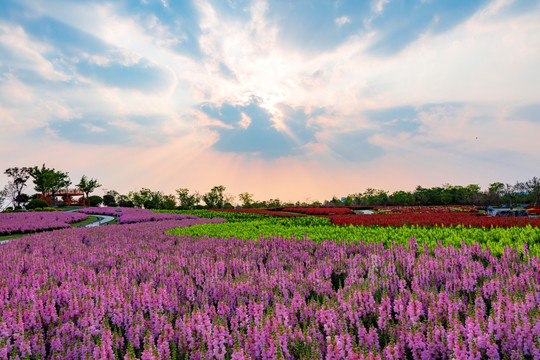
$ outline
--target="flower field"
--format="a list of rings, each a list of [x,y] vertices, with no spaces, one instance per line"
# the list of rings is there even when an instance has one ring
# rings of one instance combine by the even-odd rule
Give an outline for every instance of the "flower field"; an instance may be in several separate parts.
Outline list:
[[[540,230],[537,226],[488,227],[454,226],[339,226],[326,217],[300,216],[276,217],[264,212],[199,210],[173,214],[122,209],[123,215],[135,223],[89,228],[66,229],[29,235],[1,245],[0,276],[0,359],[536,359],[540,359]],[[100,208],[101,214],[116,215],[116,208]]]
[[[51,212],[33,212],[11,213],[0,213],[0,235],[15,234],[65,228],[69,228],[71,223],[82,221],[86,219],[87,215],[83,214],[55,211]]]
[[[147,222],[152,221],[175,220],[180,220],[188,218],[196,219],[189,215],[182,214],[160,213],[153,212],[149,210],[136,208],[114,207],[90,207],[77,210],[82,213],[113,216],[118,216],[118,222],[121,224],[125,224]]]
[[[0,358],[59,359],[226,359],[423,359],[540,358],[540,262],[526,249],[508,249],[499,258],[477,244],[456,248],[439,246],[430,250],[412,239],[405,245],[384,246],[373,242],[347,242],[298,240],[272,237],[256,241],[239,239],[164,235],[165,229],[224,220],[186,219],[84,229],[73,229],[30,235],[2,245],[0,296]]]
[[[374,209],[376,211],[380,211],[394,213],[439,213],[468,212],[477,212],[479,207],[473,206],[375,206]]]
[[[406,212],[404,213],[384,213],[368,215],[338,215],[329,217],[333,224],[340,225],[383,226],[400,226],[407,225],[430,226],[459,226],[486,227],[502,227],[525,226],[529,225],[538,227],[540,224],[540,217],[533,218],[529,217],[495,217],[465,212],[431,213],[412,213]]]

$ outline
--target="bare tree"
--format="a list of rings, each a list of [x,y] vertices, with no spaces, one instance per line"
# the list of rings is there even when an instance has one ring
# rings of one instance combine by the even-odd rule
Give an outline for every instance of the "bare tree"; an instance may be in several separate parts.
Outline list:
[[[21,201],[25,198],[21,196],[22,192],[27,185],[26,183],[31,176],[31,168],[23,167],[13,167],[5,170],[4,174],[6,174],[11,180],[9,181],[10,195],[12,202],[20,207]]]

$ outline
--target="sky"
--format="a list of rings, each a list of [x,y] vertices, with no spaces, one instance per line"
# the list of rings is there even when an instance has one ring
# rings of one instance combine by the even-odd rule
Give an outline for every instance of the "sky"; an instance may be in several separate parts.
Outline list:
[[[83,174],[102,183],[95,195],[111,189],[123,193],[145,187],[171,194],[180,187],[205,193],[218,184],[226,187],[226,194],[253,193],[256,200],[317,201],[376,188],[391,191],[437,186],[478,184],[484,189],[495,180],[511,184],[540,175],[540,1],[524,0],[296,0],[142,0],[136,1],[0,0],[0,162],[1,168],[44,165],[67,172],[75,184]],[[0,178],[1,187],[9,181],[5,176]]]

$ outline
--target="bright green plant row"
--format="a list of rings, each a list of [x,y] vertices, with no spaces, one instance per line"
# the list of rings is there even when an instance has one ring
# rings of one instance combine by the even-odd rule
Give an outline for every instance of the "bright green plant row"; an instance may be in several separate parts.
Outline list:
[[[163,213],[174,213],[191,215],[203,218],[225,218],[230,223],[242,222],[263,221],[270,224],[279,224],[287,227],[293,225],[315,226],[332,225],[331,221],[327,218],[310,216],[294,217],[280,217],[261,214],[226,211],[191,210],[154,210],[152,211]]]
[[[540,229],[536,227],[488,228],[458,227],[420,227],[416,226],[388,227],[337,226],[325,221],[325,218],[311,218],[314,223],[308,224],[310,217],[304,218],[276,218],[260,219],[213,224],[206,224],[183,228],[172,229],[169,233],[196,236],[223,237],[227,238],[232,237],[257,240],[261,235],[268,236],[295,237],[302,240],[305,236],[313,241],[332,240],[381,242],[387,247],[391,245],[392,240],[397,244],[406,244],[414,235],[419,244],[426,243],[429,248],[435,248],[439,239],[444,247],[451,245],[457,248],[461,247],[462,242],[469,245],[476,243],[489,247],[494,255],[501,255],[506,247],[515,248],[522,252],[524,243],[528,245],[531,255],[540,255]]]

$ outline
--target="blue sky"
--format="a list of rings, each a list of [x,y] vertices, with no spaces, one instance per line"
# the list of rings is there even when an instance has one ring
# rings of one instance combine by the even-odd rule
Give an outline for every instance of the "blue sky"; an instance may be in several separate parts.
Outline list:
[[[3,167],[43,164],[70,172],[75,182],[82,174],[98,178],[106,188],[125,192],[146,186],[169,193],[182,186],[203,192],[220,183],[232,194],[248,191],[260,199],[278,197],[287,200],[323,199],[373,188],[411,190],[417,185],[428,186],[477,183],[484,187],[493,181],[511,182],[539,175],[540,148],[534,145],[540,132],[540,0],[451,0],[293,1],[271,0],[184,1],[162,0],[116,1],[2,0],[0,6],[0,156]]]

